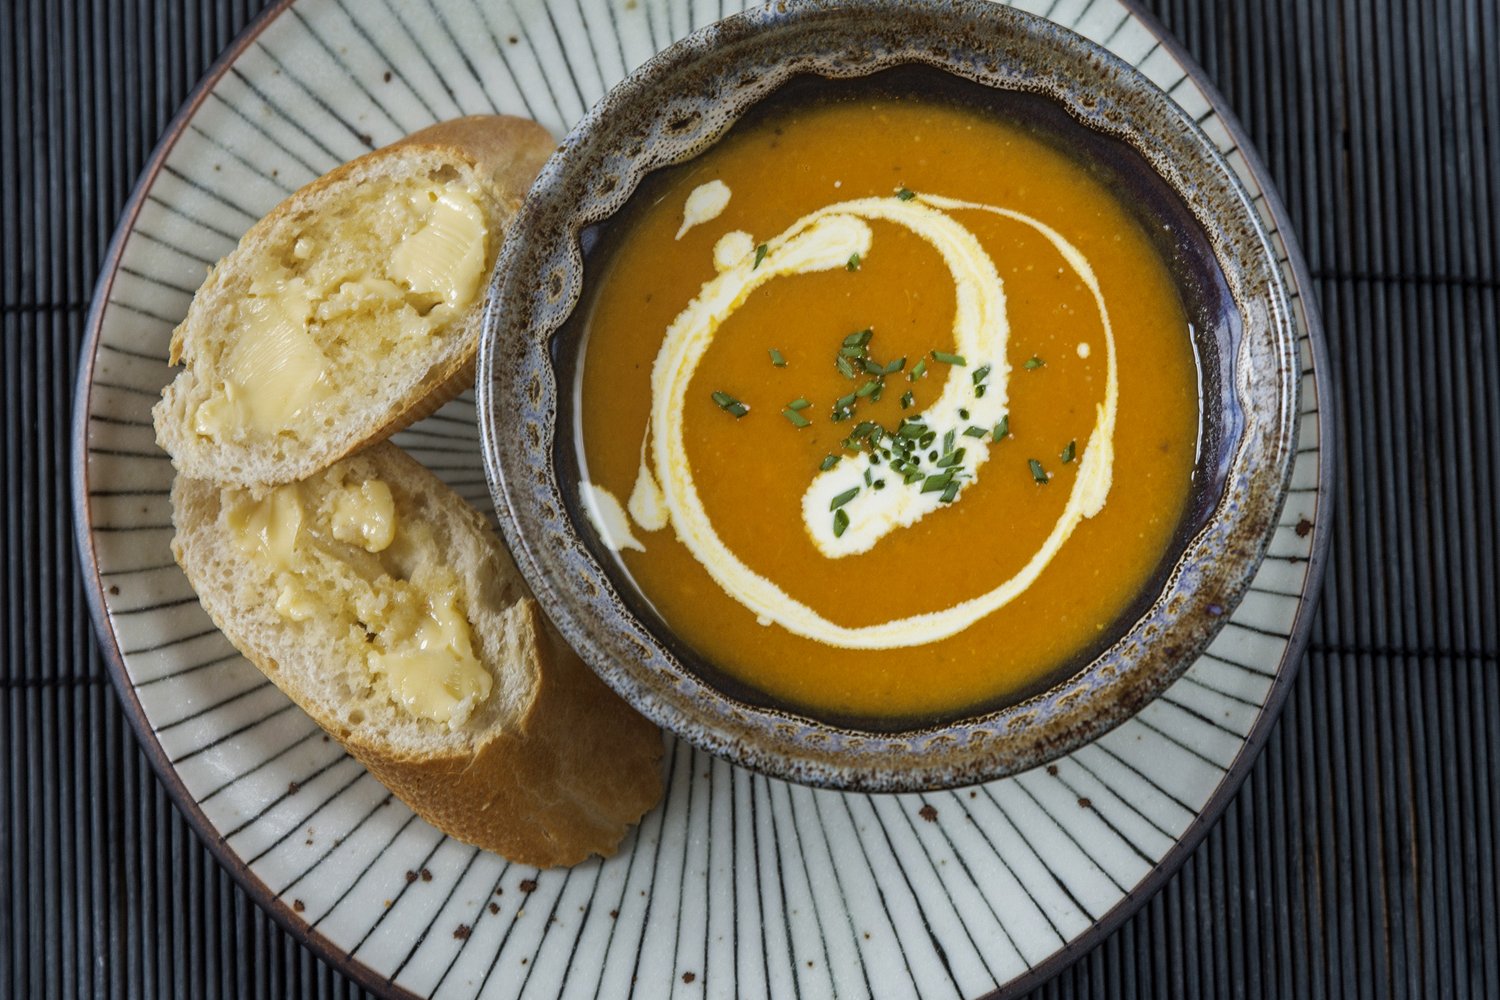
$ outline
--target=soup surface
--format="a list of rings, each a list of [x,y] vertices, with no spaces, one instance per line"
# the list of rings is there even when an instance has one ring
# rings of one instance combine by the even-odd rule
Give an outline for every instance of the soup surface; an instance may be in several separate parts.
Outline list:
[[[697,159],[647,180],[596,256],[580,315],[588,337],[578,386],[584,511],[670,629],[724,673],[780,701],[827,716],[920,720],[994,702],[1035,688],[1095,650],[1161,567],[1183,514],[1193,475],[1199,424],[1198,377],[1185,313],[1165,265],[1138,222],[1096,175],[1026,127],[938,101],[865,97],[794,106],[738,127]]]

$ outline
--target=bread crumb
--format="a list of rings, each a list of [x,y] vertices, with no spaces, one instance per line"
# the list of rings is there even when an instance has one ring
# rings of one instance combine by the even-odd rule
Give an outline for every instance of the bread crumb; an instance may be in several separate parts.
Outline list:
[[[938,817],[938,811],[930,803],[923,805],[918,814],[922,819],[928,822],[935,822]]]
[[[695,974],[691,971],[687,971],[682,974],[682,981],[686,984],[690,984],[694,982],[696,978]]]
[[[489,902],[488,909],[493,916],[500,912],[500,908],[498,904],[494,902]]]
[[[424,867],[420,871],[420,877],[423,882],[432,882],[433,876],[429,869]]]
[[[538,884],[536,880],[532,879],[527,879],[519,882],[519,889],[524,893],[530,893],[536,891]]]
[[[305,905],[303,901],[299,899],[294,899],[292,906],[294,911],[300,913],[305,911]]]
[[[405,874],[405,880],[408,884],[413,883],[417,880],[418,876],[417,872],[408,869]]]
[[[466,940],[470,936],[471,928],[465,924],[459,924],[453,933],[453,938],[460,940]]]

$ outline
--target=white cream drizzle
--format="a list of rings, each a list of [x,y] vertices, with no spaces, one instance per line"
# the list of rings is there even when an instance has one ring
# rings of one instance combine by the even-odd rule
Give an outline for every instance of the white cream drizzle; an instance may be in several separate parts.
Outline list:
[[[1037,219],[1011,209],[921,194],[914,199],[868,198],[832,204],[807,215],[770,241],[757,265],[748,234],[728,233],[714,248],[716,275],[667,329],[652,371],[652,406],[637,480],[629,501],[630,515],[642,529],[653,532],[671,522],[678,537],[724,591],[765,623],[773,622],[805,638],[844,648],[884,649],[914,646],[948,638],[1002,607],[1029,588],[1083,519],[1095,516],[1106,502],[1112,478],[1113,434],[1119,395],[1113,332],[1098,282],[1085,256],[1063,236]],[[990,426],[1005,415],[1010,368],[1005,356],[1009,331],[1002,280],[977,238],[947,213],[962,210],[983,211],[1026,224],[1050,241],[1092,294],[1102,321],[1107,354],[1106,397],[1096,408],[1096,422],[1080,454],[1076,478],[1063,512],[1038,550],[1016,574],[988,592],[946,609],[867,626],[847,627],[828,620],[746,566],[721,540],[707,516],[687,459],[683,425],[688,385],[720,326],[757,288],[778,277],[844,267],[852,254],[868,257],[874,236],[866,220],[890,221],[911,230],[938,250],[953,276],[957,301],[953,347],[969,364],[950,374],[938,399],[917,418],[934,429],[968,425]],[[830,498],[862,482],[870,455],[864,451],[815,476],[803,499],[804,523],[819,551],[831,559],[868,550],[896,527],[909,526],[942,505],[938,494],[895,480],[883,491],[864,489],[844,507],[850,526],[835,538],[829,511]],[[990,450],[987,438],[961,438],[965,451],[959,495],[976,481]],[[585,482],[585,509],[613,505],[603,518],[624,515],[613,496]],[[985,396],[976,396],[970,374],[985,364],[991,366]],[[626,524],[623,537],[612,523],[600,535],[636,541]]]
[[[685,202],[683,220],[675,238],[679,240],[693,227],[717,218],[726,209],[731,197],[731,190],[723,181],[715,179],[698,186],[689,195]]]
[[[616,497],[606,489],[585,480],[581,485],[581,496],[585,513],[606,547],[615,553],[627,548],[645,552],[645,547],[631,531],[629,518]]]

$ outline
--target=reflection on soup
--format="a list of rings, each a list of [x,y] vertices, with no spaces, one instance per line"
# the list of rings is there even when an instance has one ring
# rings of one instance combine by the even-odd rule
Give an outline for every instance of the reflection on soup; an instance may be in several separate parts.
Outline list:
[[[929,718],[1026,691],[1097,647],[1159,568],[1184,510],[1193,475],[1199,418],[1196,366],[1182,305],[1151,240],[1097,176],[1021,126],[943,103],[872,98],[800,106],[737,129],[702,156],[649,182],[608,244],[581,315],[588,336],[578,393],[585,474],[580,505],[670,629],[719,669],[754,689],[803,709],[846,717]]]

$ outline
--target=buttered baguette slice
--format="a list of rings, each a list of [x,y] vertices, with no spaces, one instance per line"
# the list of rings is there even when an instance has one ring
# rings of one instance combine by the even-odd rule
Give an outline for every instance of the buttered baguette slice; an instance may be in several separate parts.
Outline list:
[[[501,116],[475,116],[438,124],[342,166],[291,195],[245,234],[238,246],[212,269],[172,337],[169,361],[185,365],[153,410],[157,440],[180,471],[194,478],[252,486],[298,481],[428,414],[471,384],[485,294],[506,225],[554,144],[546,130],[530,120]]]
[[[593,853],[611,855],[628,829],[660,796],[661,735],[594,676],[546,625],[500,541],[473,509],[398,448],[385,442],[304,480],[258,493],[179,476],[173,486],[174,553],[213,620],[236,647],[415,811],[447,834],[524,864],[545,866],[573,864]]]

